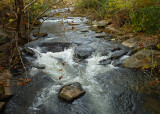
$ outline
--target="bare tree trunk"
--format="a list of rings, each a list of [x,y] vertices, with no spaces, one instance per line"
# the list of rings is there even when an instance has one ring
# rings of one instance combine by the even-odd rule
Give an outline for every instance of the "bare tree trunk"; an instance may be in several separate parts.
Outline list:
[[[20,38],[24,38],[25,36],[25,30],[24,21],[25,15],[23,10],[24,8],[24,1],[22,0],[15,0],[16,12],[18,17],[17,21],[17,25],[16,30],[18,33],[18,37]]]

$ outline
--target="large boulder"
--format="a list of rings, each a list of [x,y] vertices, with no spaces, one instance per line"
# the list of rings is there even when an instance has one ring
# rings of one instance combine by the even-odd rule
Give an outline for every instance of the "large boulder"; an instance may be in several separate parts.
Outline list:
[[[133,68],[140,68],[147,65],[148,66],[150,67],[154,65],[152,64],[160,65],[160,59],[156,56],[159,55],[160,55],[160,51],[145,49],[147,50],[142,50],[136,53],[130,57],[124,60],[122,64],[123,64],[124,67]],[[154,60],[153,62],[155,63],[153,63],[151,62],[153,61],[148,59],[152,58],[153,56]],[[156,60],[156,64],[155,62]]]
[[[45,53],[49,51],[54,52],[59,52],[64,51],[64,49],[69,47],[71,44],[70,42],[60,41],[56,41],[58,42],[49,42],[51,43],[47,42],[41,43],[40,45],[42,52],[46,52]]]
[[[83,95],[84,95],[85,91],[82,87],[80,83],[76,82],[75,83],[69,84],[64,86],[60,89],[58,97],[68,102],[71,102],[76,99]]]
[[[81,46],[77,46],[75,49],[75,53],[77,56],[75,57],[78,57],[80,59],[84,59],[88,57],[95,51],[91,46],[87,45],[80,45]]]

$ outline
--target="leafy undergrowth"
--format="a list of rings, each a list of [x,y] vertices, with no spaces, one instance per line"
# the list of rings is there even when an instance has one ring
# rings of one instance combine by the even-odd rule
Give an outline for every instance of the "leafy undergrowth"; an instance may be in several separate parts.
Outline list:
[[[147,34],[160,34],[160,1],[158,0],[112,0],[108,1],[104,0],[82,0],[76,3],[76,9],[82,12],[86,13],[92,17],[90,18],[99,19],[112,19],[112,23],[114,23],[118,26],[121,27],[127,24],[128,25],[130,25],[131,30],[133,30],[135,32],[143,32]]]

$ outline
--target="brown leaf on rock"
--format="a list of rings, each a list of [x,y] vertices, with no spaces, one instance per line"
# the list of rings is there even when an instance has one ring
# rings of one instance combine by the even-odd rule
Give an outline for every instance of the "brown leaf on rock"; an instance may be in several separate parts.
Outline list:
[[[61,80],[63,76],[61,76],[60,75],[59,80]]]

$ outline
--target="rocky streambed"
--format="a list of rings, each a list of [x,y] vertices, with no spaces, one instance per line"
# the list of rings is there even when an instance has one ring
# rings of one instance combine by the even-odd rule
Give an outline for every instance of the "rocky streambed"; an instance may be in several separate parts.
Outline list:
[[[48,34],[35,41],[28,43],[23,47],[22,51],[26,61],[31,64],[27,66],[28,76],[31,79],[29,83],[24,86],[17,86],[14,88],[15,94],[7,104],[4,113],[9,114],[84,114],[96,114],[135,113],[146,114],[155,113],[159,113],[159,95],[159,90],[153,90],[149,84],[150,80],[143,77],[150,77],[147,73],[143,72],[139,69],[123,68],[122,63],[130,56],[132,49],[123,45],[119,42],[110,40],[113,36],[112,34],[103,32],[98,32],[91,30],[91,26],[87,24],[88,19],[84,17],[79,17],[65,16],[70,14],[67,9],[59,9],[48,12],[51,13],[61,13],[61,18],[55,16],[46,20],[41,27],[40,31]],[[66,102],[60,98],[65,97],[64,92],[71,90],[71,88],[73,89],[72,93],[75,99],[70,100],[73,102]],[[79,92],[81,97],[75,97],[75,91]],[[14,77],[18,79],[23,75],[21,75]],[[69,100],[71,95],[72,94],[67,93]],[[31,34],[31,36],[34,40],[35,35]],[[77,87],[80,83],[82,86]],[[36,33],[35,29],[32,33]],[[62,90],[62,94],[58,93]],[[65,85],[69,85],[65,88],[64,90]],[[78,87],[78,90],[74,89]]]

